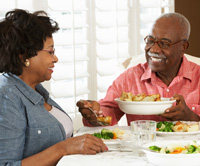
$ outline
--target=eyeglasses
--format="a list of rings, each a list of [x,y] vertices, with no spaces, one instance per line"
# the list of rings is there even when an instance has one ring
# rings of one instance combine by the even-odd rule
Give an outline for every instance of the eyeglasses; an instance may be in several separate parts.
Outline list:
[[[53,56],[55,56],[55,48],[52,49],[54,50],[46,49],[41,50],[44,51],[48,51],[50,55],[51,54]]]
[[[144,40],[146,44],[146,47],[150,48],[155,45],[156,42],[160,48],[163,49],[167,49],[172,45],[176,44],[182,41],[186,42],[188,40],[184,39],[183,39],[173,43],[171,43],[163,39],[159,40],[156,40],[152,37],[148,35],[148,36],[145,37]]]

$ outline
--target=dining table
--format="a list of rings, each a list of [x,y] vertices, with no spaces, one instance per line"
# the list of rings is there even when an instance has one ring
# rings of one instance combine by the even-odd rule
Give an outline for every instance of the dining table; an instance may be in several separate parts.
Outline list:
[[[113,141],[105,143],[108,147],[108,151],[106,152],[98,153],[95,155],[71,155],[63,156],[59,161],[56,166],[156,166],[149,162],[143,150],[137,149],[132,149],[130,143],[130,147],[128,146],[123,146],[123,144],[118,142],[111,142]],[[177,140],[199,140],[200,142],[200,134],[194,134],[194,135],[185,133],[187,134],[178,135],[156,134],[156,141]],[[79,129],[77,133],[73,136],[83,135],[81,134],[89,133],[93,133],[102,129],[105,128],[112,130],[112,129],[116,128],[127,131],[130,131],[130,126],[122,126],[114,125],[116,126],[111,126],[105,127],[107,126],[99,127],[87,127],[85,126]]]

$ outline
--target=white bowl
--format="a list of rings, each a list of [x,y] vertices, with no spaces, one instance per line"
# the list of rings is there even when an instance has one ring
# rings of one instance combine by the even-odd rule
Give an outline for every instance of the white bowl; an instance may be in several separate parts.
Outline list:
[[[147,115],[151,115],[162,114],[166,109],[171,107],[172,105],[176,100],[170,100],[170,98],[161,98],[161,101],[147,102],[139,101],[141,102],[131,101],[123,101],[119,99],[121,98],[117,98],[114,100],[118,103],[119,107],[124,113],[129,114]]]
[[[192,154],[163,154],[155,152],[147,151],[148,150],[143,150],[146,154],[146,156],[149,162],[150,163],[157,166],[199,166],[200,164],[200,153]],[[188,145],[186,144],[193,142],[190,140],[185,141],[175,140],[170,140],[166,141],[161,141],[145,144],[144,147],[149,148],[147,147],[155,145],[160,147],[163,146],[167,146],[171,144],[175,144]],[[197,143],[199,143],[198,140]]]

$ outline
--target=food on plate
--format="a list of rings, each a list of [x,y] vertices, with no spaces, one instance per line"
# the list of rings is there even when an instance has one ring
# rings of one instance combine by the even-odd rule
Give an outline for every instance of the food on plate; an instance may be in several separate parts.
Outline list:
[[[104,128],[101,130],[102,131],[97,133],[91,134],[99,138],[104,139],[122,139],[122,137],[125,132],[125,131],[121,129],[115,128],[112,130]]]
[[[189,124],[189,122],[187,123],[188,122],[183,122],[179,121],[175,122],[161,121],[162,122],[158,122],[157,125],[157,131],[168,132],[190,132],[199,131],[199,123],[197,122],[192,123],[194,124]]]
[[[187,132],[199,131],[199,125],[198,124],[194,124],[192,125],[188,125],[187,128]]]
[[[142,94],[132,95],[132,101],[142,101],[146,96],[143,92]]]
[[[97,133],[91,134],[99,138],[104,139],[115,139],[114,136],[113,132],[111,130],[107,129],[103,128],[105,129],[100,130],[102,131]]]
[[[161,97],[160,94],[157,94],[147,95],[144,93],[139,94],[135,95],[134,96],[131,92],[127,93],[128,92],[122,92],[122,94],[120,98],[120,100],[125,101],[145,101],[143,102],[151,101],[149,102],[156,101],[161,101]]]
[[[115,134],[113,135],[116,135],[117,138],[122,139],[125,133],[125,130],[119,129],[120,128],[115,128],[111,131]]]
[[[98,121],[111,125],[112,119],[112,117],[110,116],[107,116],[103,117],[97,117],[97,121]]]
[[[184,123],[179,121],[177,122],[176,122],[173,128],[172,128],[174,132],[190,132],[199,131],[199,123],[198,122],[194,124],[190,124],[190,126],[188,123]]]
[[[133,94],[131,92],[127,93],[126,92],[122,92],[122,96],[121,94],[120,100],[125,101],[132,101]]]
[[[152,95],[148,95],[143,98],[142,101],[161,101],[161,99],[160,94],[154,94]]]
[[[181,144],[171,144],[167,146],[157,147],[159,146],[151,146],[148,148],[156,152],[166,154],[187,154],[200,153],[200,145],[195,141],[190,142],[192,143],[183,144],[179,143]]]
[[[156,152],[160,152],[161,149],[162,148],[157,146],[153,145],[155,146],[150,146],[149,149],[155,151]]]
[[[189,126],[185,123],[183,123],[179,121],[177,122],[176,122],[174,126],[172,128],[173,131],[176,132],[186,132],[187,130],[187,126]]]
[[[159,122],[157,124],[157,131],[168,132],[173,132],[172,127],[174,126],[173,122],[163,121]]]

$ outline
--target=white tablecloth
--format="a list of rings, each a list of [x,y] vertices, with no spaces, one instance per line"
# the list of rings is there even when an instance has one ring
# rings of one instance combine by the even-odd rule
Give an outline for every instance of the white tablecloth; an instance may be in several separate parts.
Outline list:
[[[112,147],[114,148],[108,146],[108,147],[111,151],[106,152],[97,154],[95,155],[71,155],[62,157],[60,161],[58,162],[57,166],[154,166],[148,162],[146,157],[142,150],[139,154],[132,151],[129,150],[131,149],[121,148],[120,146]],[[200,136],[198,135],[185,135],[181,136],[175,137],[158,136],[157,135],[156,140],[160,141],[161,140],[173,140],[180,139],[178,140],[186,139],[190,139],[200,140],[199,138]],[[102,127],[83,127],[78,131],[78,135],[89,132],[90,131],[96,131],[102,129]],[[109,129],[118,128],[128,130],[131,128],[128,126],[110,126]]]

